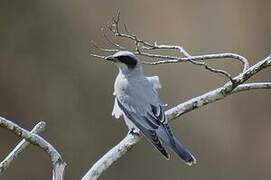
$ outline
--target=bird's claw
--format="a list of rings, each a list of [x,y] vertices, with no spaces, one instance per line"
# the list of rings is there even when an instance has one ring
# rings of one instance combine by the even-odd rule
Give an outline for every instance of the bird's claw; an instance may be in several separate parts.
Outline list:
[[[139,129],[137,129],[133,128],[129,130],[128,133],[129,134],[136,135],[140,135],[140,133]]]

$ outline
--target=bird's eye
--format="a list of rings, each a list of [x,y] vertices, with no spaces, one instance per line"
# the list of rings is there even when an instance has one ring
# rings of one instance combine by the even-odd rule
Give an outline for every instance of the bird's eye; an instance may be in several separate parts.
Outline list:
[[[137,60],[135,58],[127,56],[119,56],[118,59],[120,62],[125,64],[129,67],[128,68],[132,69],[135,68],[136,64],[137,66]]]

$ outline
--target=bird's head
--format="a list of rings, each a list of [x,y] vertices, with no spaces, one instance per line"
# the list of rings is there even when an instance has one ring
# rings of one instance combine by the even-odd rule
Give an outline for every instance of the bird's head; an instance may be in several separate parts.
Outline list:
[[[141,70],[141,65],[140,61],[132,52],[128,51],[120,51],[110,56],[107,56],[106,59],[108,61],[110,61],[117,65],[122,72],[125,73],[130,73],[136,70]]]

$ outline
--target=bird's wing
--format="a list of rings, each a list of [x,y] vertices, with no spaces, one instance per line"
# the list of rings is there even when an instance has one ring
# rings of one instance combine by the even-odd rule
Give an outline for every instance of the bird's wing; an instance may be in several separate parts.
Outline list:
[[[112,113],[112,117],[113,116],[117,119],[119,119],[122,114],[122,111],[119,107],[117,102],[117,98],[115,97],[114,101],[114,105]]]
[[[124,113],[140,130],[155,147],[164,155],[166,159],[169,159],[169,155],[162,145],[156,133],[156,131],[159,127],[160,122],[154,117],[157,115],[162,117],[158,110],[156,112],[160,114],[147,113],[146,115],[142,115],[142,114],[137,112],[135,107],[130,107],[125,103],[124,103],[117,99],[118,106],[120,107],[120,108]]]
[[[159,78],[159,76],[149,76],[151,77],[146,77],[151,83],[152,84],[154,89],[158,89],[162,88]]]
[[[159,97],[157,92],[151,85],[149,81],[147,83],[143,81],[141,85],[135,86],[131,88],[126,90],[121,96],[116,96],[118,106],[123,112],[142,132],[153,145],[168,159],[169,155],[163,147],[160,141],[161,140],[166,144],[171,147],[173,151],[177,153],[179,157],[185,161],[189,165],[196,162],[195,158],[193,156],[177,139],[173,134],[169,126]]]
[[[148,81],[153,85],[151,86],[155,89],[154,90],[160,89],[162,87],[159,79],[159,76],[149,76],[151,77],[146,77]],[[118,105],[117,100],[117,98],[114,99],[114,104],[112,112],[112,116],[113,116],[117,119],[119,119],[122,114],[122,112]],[[114,97],[116,95],[115,92],[113,93]]]

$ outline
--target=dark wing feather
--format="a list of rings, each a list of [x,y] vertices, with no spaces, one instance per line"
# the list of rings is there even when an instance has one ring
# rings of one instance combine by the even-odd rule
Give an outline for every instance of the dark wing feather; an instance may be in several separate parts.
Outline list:
[[[158,123],[159,123],[159,127],[164,130],[166,135],[167,135],[168,140],[173,144],[175,144],[174,138],[173,137],[173,133],[169,126],[166,118],[165,115],[164,111],[161,105],[157,106],[151,105],[152,113],[151,115],[148,111],[147,115],[148,114],[150,118],[149,117],[149,121],[151,117],[153,122],[154,121]]]
[[[162,145],[156,133],[155,129],[156,129],[159,127],[157,123],[145,117],[140,117],[135,113],[126,109],[124,105],[118,100],[118,102],[117,100],[119,106],[127,117],[128,118],[138,127],[143,134],[143,135],[147,137],[147,138],[156,148],[158,150],[164,155],[166,159],[169,159],[169,155]],[[148,124],[148,127],[144,126],[144,125]],[[146,123],[141,123],[144,122]]]
[[[170,127],[169,126],[165,116],[165,114],[161,106],[162,105],[157,106],[151,105],[151,111],[147,111],[146,115],[144,116],[139,115],[135,112],[129,111],[129,108],[125,108],[125,107],[118,99],[118,104],[119,106],[127,117],[138,127],[147,138],[166,158],[167,159],[169,159],[169,155],[162,145],[159,139],[160,139],[166,144],[172,148],[172,150],[176,152],[181,159],[182,159],[189,165],[196,162],[195,158],[193,156],[177,139],[174,135]]]
[[[157,92],[148,81],[140,80],[141,81],[131,80],[129,85],[122,89],[121,97],[117,95],[117,102],[120,108],[124,113],[141,131],[154,146],[167,158],[170,156],[168,154],[160,142],[162,141],[170,147],[173,151],[177,153],[180,158],[184,160],[187,164],[191,164],[196,161],[191,154],[177,139],[173,134],[168,124],[159,96]]]
[[[155,120],[158,121],[161,123],[159,127],[156,131],[156,132],[158,136],[163,142],[171,147],[188,165],[191,165],[192,163],[196,163],[196,161],[192,154],[182,145],[174,135],[166,119],[165,114],[160,104],[159,107],[153,106],[152,105],[152,110],[154,117],[158,118]]]

